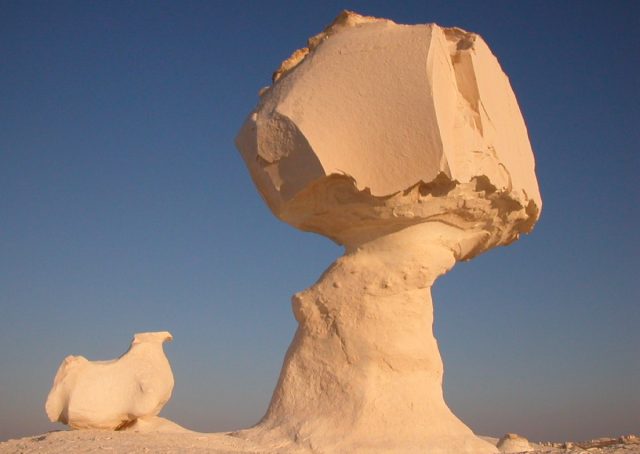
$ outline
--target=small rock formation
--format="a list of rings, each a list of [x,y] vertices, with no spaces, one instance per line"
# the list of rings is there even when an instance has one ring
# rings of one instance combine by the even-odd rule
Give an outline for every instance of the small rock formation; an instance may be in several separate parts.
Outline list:
[[[625,435],[618,438],[617,441],[618,443],[623,444],[631,445],[632,444],[640,444],[640,436],[635,435],[633,434],[628,434],[630,435]]]
[[[51,422],[61,422],[75,429],[97,429],[120,430],[134,423],[137,419],[156,416],[170,398],[174,384],[173,374],[162,347],[163,342],[172,340],[172,336],[168,331],[136,334],[128,351],[118,359],[106,361],[90,361],[81,356],[67,356],[59,368],[45,406],[46,412]]]
[[[277,449],[322,452],[363,452],[496,453],[496,447],[476,437],[447,407],[442,394],[443,365],[432,330],[433,316],[430,289],[435,279],[452,268],[457,261],[468,260],[495,246],[509,244],[534,227],[542,205],[534,169],[534,158],[523,119],[508,80],[485,42],[477,35],[455,28],[442,28],[434,24],[409,26],[343,11],[331,25],[288,58],[274,75],[274,84],[260,92],[261,100],[244,124],[235,141],[257,187],[275,216],[295,227],[324,235],[345,246],[345,254],[329,267],[314,286],[293,296],[293,310],[299,326],[285,360],[267,415],[256,426],[235,434]]]
[[[510,433],[507,434],[498,441],[497,446],[501,453],[519,453],[535,451],[529,443],[527,439],[517,434]]]
[[[121,429],[122,431],[135,432],[169,433],[193,433],[193,432],[170,420],[157,416],[145,416],[137,418],[137,419]]]

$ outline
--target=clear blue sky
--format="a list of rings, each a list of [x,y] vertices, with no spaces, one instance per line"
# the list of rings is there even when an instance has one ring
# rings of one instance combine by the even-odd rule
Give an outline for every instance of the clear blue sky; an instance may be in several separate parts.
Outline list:
[[[346,8],[408,24],[433,22],[481,33],[498,57],[511,80],[529,128],[544,204],[542,218],[531,236],[457,267],[434,286],[436,330],[445,363],[445,393],[451,408],[478,433],[495,436],[515,431],[535,440],[580,439],[640,431],[640,242],[638,238],[640,150],[640,2],[319,1],[315,2],[220,1],[42,2],[1,0],[0,5],[0,440],[61,428],[48,422],[42,407],[58,365],[67,354],[81,354],[91,359],[111,359],[125,351],[134,332],[170,329],[176,340],[166,347],[177,380],[174,395],[162,414],[188,427],[203,431],[227,430],[256,423],[266,409],[295,326],[289,296],[313,283],[342,250],[325,238],[300,232],[277,220],[261,201],[233,144],[235,134],[279,63]]]

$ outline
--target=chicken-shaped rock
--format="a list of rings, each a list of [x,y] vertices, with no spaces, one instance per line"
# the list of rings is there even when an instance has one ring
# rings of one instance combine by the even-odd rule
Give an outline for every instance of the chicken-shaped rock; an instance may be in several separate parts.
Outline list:
[[[170,365],[163,349],[163,342],[172,340],[172,336],[168,331],[136,334],[128,351],[118,359],[106,361],[90,361],[81,356],[67,356],[58,370],[46,402],[45,411],[52,422],[61,422],[75,429],[96,429],[117,430],[128,426],[140,418],[154,416],[158,414],[171,396],[174,384],[174,380]]]

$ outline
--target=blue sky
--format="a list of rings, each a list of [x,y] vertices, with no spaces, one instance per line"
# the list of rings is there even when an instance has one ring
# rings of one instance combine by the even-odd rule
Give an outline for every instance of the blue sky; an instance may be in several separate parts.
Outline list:
[[[134,332],[169,329],[176,339],[165,348],[173,367],[177,387],[162,415],[201,432],[227,430],[257,423],[266,409],[296,325],[288,303],[292,294],[312,284],[342,250],[323,237],[298,231],[277,220],[260,200],[232,140],[279,63],[345,8],[406,23],[434,22],[481,33],[509,75],[529,128],[544,205],[541,221],[531,235],[458,266],[434,286],[436,332],[445,364],[445,394],[454,412],[478,433],[495,436],[514,431],[535,440],[580,439],[637,432],[640,425],[640,266],[638,188],[640,129],[640,3],[632,1],[602,2],[431,2],[427,1],[207,2],[176,1],[100,2],[22,2],[1,0],[0,5],[0,407],[0,440],[62,428],[47,421],[43,404],[60,361],[69,353],[104,360],[124,353]]]

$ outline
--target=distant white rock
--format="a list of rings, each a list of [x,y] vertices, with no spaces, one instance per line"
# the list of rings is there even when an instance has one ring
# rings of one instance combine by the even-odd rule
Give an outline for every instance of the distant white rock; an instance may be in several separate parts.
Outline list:
[[[164,353],[162,345],[165,341],[172,340],[172,336],[168,331],[136,334],[128,351],[118,359],[106,361],[90,361],[81,356],[67,356],[59,368],[45,405],[46,413],[51,421],[64,423],[75,429],[121,429],[135,422],[138,418],[156,416],[171,397],[174,384],[174,378],[167,358]]]
[[[519,453],[530,452],[534,451],[533,447],[529,443],[527,439],[517,434],[509,433],[504,436],[498,441],[497,446],[501,453]]]

